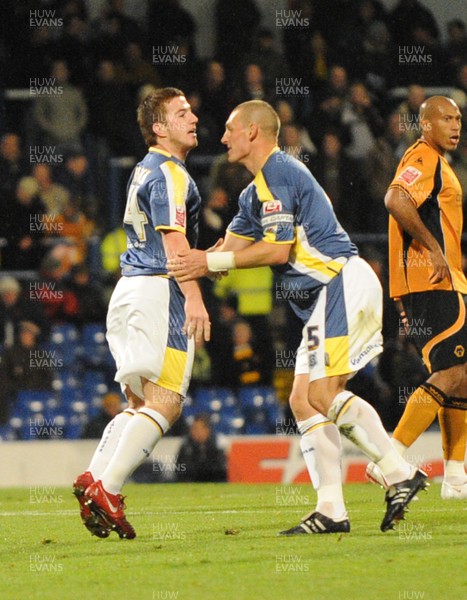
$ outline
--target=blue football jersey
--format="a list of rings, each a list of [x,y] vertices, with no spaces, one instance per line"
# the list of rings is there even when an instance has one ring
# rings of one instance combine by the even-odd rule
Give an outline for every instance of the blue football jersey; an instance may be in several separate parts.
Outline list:
[[[298,316],[304,320],[308,319],[320,289],[338,275],[350,257],[359,252],[336,218],[330,199],[307,168],[298,160],[275,147],[260,172],[239,197],[239,210],[228,228],[229,233],[257,242],[262,240],[274,244],[288,244],[292,245],[288,263],[271,267],[281,277],[275,295],[288,300]]]
[[[185,234],[191,247],[196,246],[198,235],[198,224],[201,199],[196,185],[182,161],[164,151],[151,147],[145,157],[135,167],[127,185],[127,200],[124,218],[124,228],[127,240],[127,249],[121,256],[122,274],[126,276],[167,274],[166,263],[167,259],[163,244],[161,231],[174,230]]]

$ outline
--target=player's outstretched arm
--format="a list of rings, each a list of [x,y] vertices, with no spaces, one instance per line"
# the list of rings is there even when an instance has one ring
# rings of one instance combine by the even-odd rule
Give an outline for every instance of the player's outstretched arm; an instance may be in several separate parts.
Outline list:
[[[181,290],[185,297],[185,315],[186,317],[183,329],[184,333],[190,338],[194,335],[196,341],[200,341],[204,338],[205,341],[210,341],[211,326],[208,314],[205,307],[199,287],[196,281],[187,281],[185,282],[178,282]],[[176,231],[162,231],[164,248],[169,261],[171,257],[176,256],[181,252],[188,252],[190,248],[187,239],[183,233]]]
[[[253,243],[249,240],[228,235],[221,251],[207,253],[203,251],[193,250],[182,252],[168,262],[169,275],[175,276],[179,282],[184,282],[204,276],[211,272],[221,272],[236,268],[252,268],[262,266],[270,266],[286,263],[290,254],[291,244],[275,244],[262,241]]]
[[[391,215],[409,235],[428,250],[432,263],[433,270],[429,280],[433,284],[438,283],[450,275],[449,266],[438,242],[427,228],[422,221],[414,204],[409,195],[403,190],[399,188],[390,188],[386,194],[385,199],[385,205]]]

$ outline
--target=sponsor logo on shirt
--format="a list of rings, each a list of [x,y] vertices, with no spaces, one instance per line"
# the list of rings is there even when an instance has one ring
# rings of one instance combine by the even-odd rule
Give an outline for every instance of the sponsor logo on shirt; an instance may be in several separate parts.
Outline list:
[[[268,201],[263,204],[263,211],[265,215],[277,212],[280,212],[282,209],[282,204],[280,200],[271,200],[273,201]]]
[[[185,228],[186,216],[185,206],[177,206],[176,209],[175,224],[180,226],[181,227]]]

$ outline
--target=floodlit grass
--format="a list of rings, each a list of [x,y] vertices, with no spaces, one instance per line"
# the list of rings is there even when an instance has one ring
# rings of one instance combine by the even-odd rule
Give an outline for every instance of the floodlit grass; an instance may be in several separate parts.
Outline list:
[[[68,599],[93,600],[289,600],[410,600],[459,600],[467,598],[467,502],[441,501],[439,485],[434,484],[413,503],[407,519],[396,531],[381,533],[379,527],[384,511],[382,490],[370,484],[349,484],[344,488],[352,529],[350,534],[301,536],[291,538],[277,537],[277,532],[296,524],[316,501],[312,486],[216,484],[137,485],[126,486],[127,515],[138,533],[135,540],[120,540],[114,532],[106,541],[91,536],[81,524],[77,511],[78,504],[69,490],[61,488],[0,489],[0,535],[1,569],[0,596],[1,600]]]

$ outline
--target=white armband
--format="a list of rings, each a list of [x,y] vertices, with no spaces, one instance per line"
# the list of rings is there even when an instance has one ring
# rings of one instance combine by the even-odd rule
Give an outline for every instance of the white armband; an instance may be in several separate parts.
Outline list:
[[[206,253],[208,270],[211,272],[216,272],[227,271],[231,269],[235,269],[234,251],[228,251],[226,252],[210,252]]]

